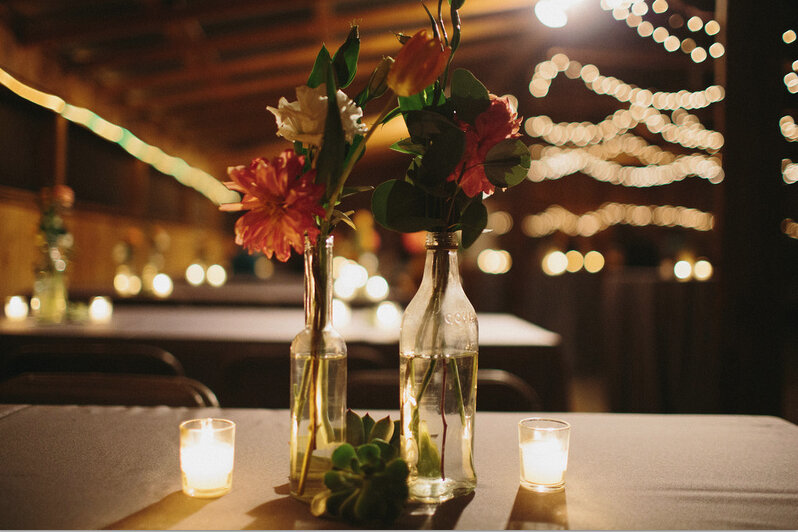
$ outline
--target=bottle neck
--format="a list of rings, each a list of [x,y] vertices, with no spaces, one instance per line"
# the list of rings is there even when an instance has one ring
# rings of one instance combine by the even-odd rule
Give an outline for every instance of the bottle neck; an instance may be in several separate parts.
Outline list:
[[[459,269],[457,248],[459,243],[456,233],[450,232],[427,232],[426,249],[427,248],[424,274],[422,284],[431,283],[431,288],[434,292],[443,293],[448,288],[460,285]]]
[[[316,244],[312,244],[309,239],[305,237],[304,260],[304,299],[305,321],[306,327],[321,329],[331,325],[332,317],[332,269],[333,247],[333,236],[329,236],[326,240],[317,240]]]

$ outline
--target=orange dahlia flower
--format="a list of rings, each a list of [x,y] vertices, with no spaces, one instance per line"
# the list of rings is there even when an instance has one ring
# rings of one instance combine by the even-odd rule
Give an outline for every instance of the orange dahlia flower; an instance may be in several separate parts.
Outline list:
[[[455,181],[460,180],[460,185],[467,196],[474,197],[480,193],[492,194],[496,190],[494,186],[488,179],[484,169],[487,153],[501,140],[518,138],[522,135],[519,132],[521,121],[508,99],[491,94],[489,107],[476,117],[474,125],[459,121],[458,124],[465,133],[465,149],[462,163],[457,165],[454,172],[448,176],[448,181]]]
[[[249,166],[228,167],[228,174],[232,181],[224,183],[227,188],[244,194],[241,202],[220,205],[220,211],[249,211],[239,218],[235,224],[236,244],[241,245],[250,252],[263,252],[269,259],[274,256],[283,263],[289,259],[292,247],[297,253],[303,253],[305,233],[314,244],[320,231],[314,216],[324,216],[325,212],[319,203],[324,191],[324,186],[314,184],[315,169],[303,174],[304,157],[296,154],[293,150],[287,149],[271,160],[260,158],[254,159]]]
[[[451,48],[443,46],[442,42],[426,29],[422,29],[412,36],[403,46],[399,52],[387,76],[387,85],[399,96],[410,96],[420,92],[435,81],[443,71],[451,54]]]

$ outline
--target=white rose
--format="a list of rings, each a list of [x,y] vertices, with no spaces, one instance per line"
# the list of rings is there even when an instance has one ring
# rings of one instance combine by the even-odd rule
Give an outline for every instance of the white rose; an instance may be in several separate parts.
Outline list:
[[[289,102],[285,97],[279,99],[278,108],[266,107],[269,111],[275,115],[278,128],[277,135],[285,138],[290,141],[299,141],[305,144],[321,146],[323,137],[328,106],[326,84],[313,88],[301,86],[296,88],[297,101]],[[355,135],[367,132],[367,125],[357,122],[363,115],[362,110],[342,91],[338,89],[336,97],[346,141],[351,143]]]

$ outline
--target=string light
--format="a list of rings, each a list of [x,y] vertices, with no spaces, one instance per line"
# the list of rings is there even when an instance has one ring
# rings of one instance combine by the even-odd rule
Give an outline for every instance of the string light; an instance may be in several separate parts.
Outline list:
[[[583,269],[589,273],[596,273],[602,270],[605,264],[605,260],[602,254],[597,251],[589,251],[583,256],[578,250],[570,250],[565,253],[559,250],[552,250],[545,254],[541,262],[541,267],[544,273],[550,276],[555,276],[567,273],[575,273]]]
[[[595,65],[590,64],[586,65],[571,60],[564,53],[556,53],[550,60],[542,61],[535,66],[533,76],[529,86],[530,93],[538,99],[547,95],[551,82],[562,72],[571,79],[581,79],[587,88],[597,94],[611,96],[620,102],[629,102],[644,107],[653,107],[658,110],[699,109],[707,107],[724,99],[725,91],[721,85],[712,85],[703,90],[692,92],[685,90],[674,92],[652,92],[646,89],[642,89],[614,77],[603,76]]]
[[[791,44],[796,41],[796,32],[793,30],[788,30],[783,33],[782,38],[785,44]]]
[[[674,52],[680,49],[696,63],[701,63],[707,59],[707,52],[701,47],[696,46],[692,38],[687,38],[681,41],[678,37],[670,34],[666,28],[661,26],[656,28],[649,22],[641,19],[648,13],[648,7],[645,0],[601,0],[600,5],[606,11],[610,11],[613,18],[618,21],[623,21],[631,28],[636,28],[639,35],[644,38],[650,37],[656,42],[661,44],[669,52]],[[687,29],[693,33],[699,32],[703,29],[706,34],[711,37],[720,32],[720,26],[716,20],[710,20],[705,23],[699,16],[692,16],[687,22]],[[664,14],[670,8],[666,0],[655,0],[652,5],[653,12],[657,14]],[[679,13],[669,16],[669,24],[675,29],[679,29],[684,24],[683,19]],[[719,43],[713,43],[714,49],[709,52],[713,58],[720,58],[725,52],[725,48]],[[795,32],[790,37],[786,31],[783,39],[789,43],[788,38],[795,40]]]
[[[779,124],[780,130],[785,139],[790,142],[794,142],[798,141],[798,126],[791,115],[785,115],[779,120]]]
[[[783,233],[789,237],[794,239],[798,239],[798,225],[795,221],[790,218],[785,218],[787,219],[782,220],[781,228]]]
[[[522,223],[522,230],[528,237],[539,238],[560,231],[570,236],[592,236],[612,226],[622,224],[641,227],[653,225],[664,227],[678,227],[700,231],[711,231],[714,226],[714,216],[710,213],[682,206],[621,204],[612,202],[603,204],[599,209],[580,215],[575,214],[558,205],[552,205],[541,213],[527,216]]]
[[[116,143],[130,154],[155,168],[164,174],[172,176],[181,183],[195,189],[216,204],[229,203],[239,201],[239,194],[229,190],[219,181],[209,174],[188,164],[183,159],[166,154],[159,148],[146,143],[127,130],[104,119],[88,109],[75,106],[67,103],[60,97],[37,90],[24,84],[0,67],[0,83],[19,96],[35,104],[57,113],[72,122],[83,126],[106,140]]]
[[[793,184],[798,182],[798,164],[794,163],[789,159],[782,159],[782,171],[783,181],[787,184]]]
[[[580,172],[602,182],[631,187],[646,187],[666,185],[681,180],[691,175],[699,176],[715,184],[723,181],[724,173],[718,158],[695,154],[675,156],[671,163],[641,167],[637,166],[624,166],[613,161],[609,161],[591,152],[592,148],[562,148],[551,146],[542,148],[540,158],[532,161],[527,178],[535,183],[546,179],[555,180]]]

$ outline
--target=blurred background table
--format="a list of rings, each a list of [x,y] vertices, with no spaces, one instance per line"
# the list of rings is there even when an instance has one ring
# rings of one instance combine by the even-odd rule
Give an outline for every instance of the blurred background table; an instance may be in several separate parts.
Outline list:
[[[23,322],[0,321],[0,357],[6,357],[28,344],[98,341],[114,344],[133,343],[154,345],[170,352],[182,363],[187,376],[203,382],[215,392],[224,407],[245,407],[288,408],[289,344],[304,325],[303,310],[298,308],[268,308],[237,306],[116,305],[110,324],[68,323],[57,325],[40,325],[30,319]],[[519,377],[534,388],[544,410],[568,410],[568,371],[561,354],[559,335],[509,314],[478,314],[480,338],[480,367],[504,370]],[[398,327],[382,328],[373,323],[367,309],[355,309],[348,325],[337,328],[348,344],[350,370],[394,369],[398,367]]]
[[[290,498],[287,485],[289,416],[286,410],[143,407],[99,407],[0,405],[0,529],[338,529],[347,526],[342,522],[313,518],[305,505]],[[475,463],[479,481],[475,493],[435,507],[411,505],[397,523],[397,528],[470,529],[795,529],[798,525],[798,427],[780,418],[761,416],[606,414],[556,414],[573,425],[565,492],[543,496],[520,488],[516,423],[531,412],[477,414],[475,438]],[[228,418],[237,424],[233,491],[218,499],[192,499],[181,493],[178,448],[178,424],[183,420],[208,416]],[[389,413],[371,411],[376,417]]]

